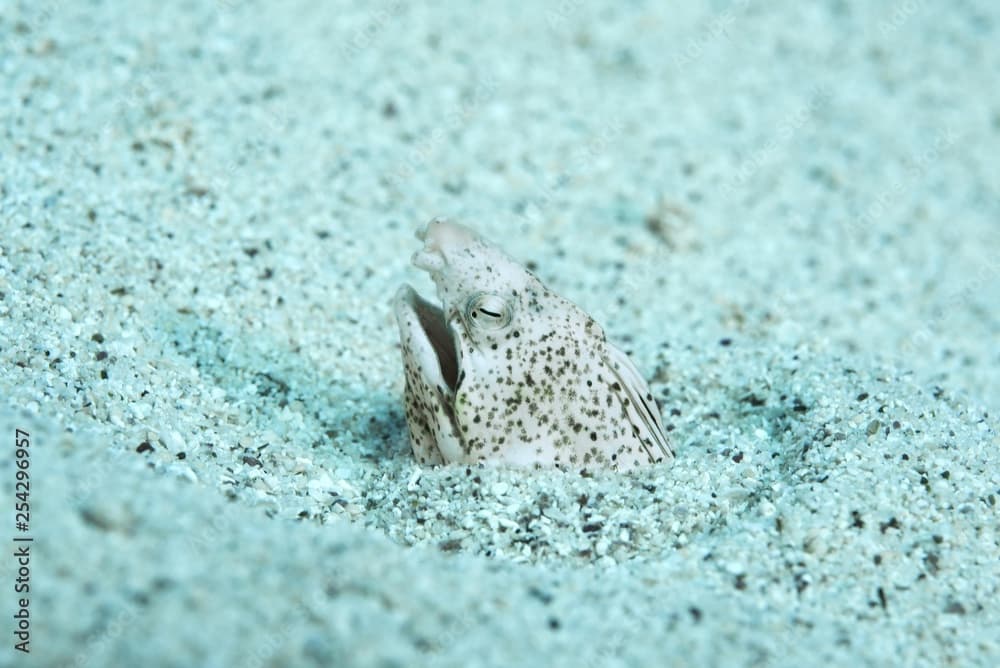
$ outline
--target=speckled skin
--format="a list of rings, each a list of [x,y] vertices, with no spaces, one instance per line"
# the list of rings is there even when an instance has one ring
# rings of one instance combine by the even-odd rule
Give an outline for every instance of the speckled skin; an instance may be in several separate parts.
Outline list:
[[[434,219],[418,236],[426,246],[412,257],[414,265],[429,272],[436,285],[443,309],[423,299],[407,284],[395,296],[394,307],[400,330],[406,383],[405,407],[414,455],[423,464],[489,461],[526,465],[583,468],[607,467],[622,471],[650,463],[672,461],[673,454],[662,427],[659,411],[645,381],[625,354],[607,341],[602,327],[574,304],[547,289],[535,276],[495,246],[460,224]]]

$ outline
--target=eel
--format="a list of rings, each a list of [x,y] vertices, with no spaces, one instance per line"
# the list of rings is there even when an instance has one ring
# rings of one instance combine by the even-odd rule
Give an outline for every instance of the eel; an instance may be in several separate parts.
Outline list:
[[[399,329],[405,380],[404,404],[413,455],[423,465],[485,462],[529,467],[598,468],[626,471],[645,465],[670,462],[675,455],[664,431],[658,407],[644,379],[625,353],[608,341],[602,327],[578,306],[547,288],[533,273],[465,225],[435,218],[416,234],[425,246],[413,255],[412,264],[429,273],[437,289],[438,304],[420,296],[408,283],[400,287],[392,302]]]

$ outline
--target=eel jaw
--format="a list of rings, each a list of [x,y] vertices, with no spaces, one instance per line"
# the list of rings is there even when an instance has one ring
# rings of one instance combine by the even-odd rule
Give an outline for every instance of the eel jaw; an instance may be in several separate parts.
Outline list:
[[[435,464],[458,460],[462,454],[462,445],[454,408],[460,368],[458,347],[441,308],[423,298],[408,284],[403,284],[393,298],[393,308],[399,328],[403,359],[406,372],[406,413],[414,453],[422,463]]]
[[[402,338],[413,346],[412,353],[424,373],[437,384],[445,386],[453,397],[458,383],[459,363],[455,341],[446,321],[441,308],[423,298],[409,285],[405,284],[398,289],[393,305]]]

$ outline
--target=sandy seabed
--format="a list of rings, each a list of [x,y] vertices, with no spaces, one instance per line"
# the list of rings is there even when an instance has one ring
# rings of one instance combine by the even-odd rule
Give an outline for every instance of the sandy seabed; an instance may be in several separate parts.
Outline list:
[[[1000,307],[1000,41],[996,3],[750,3],[562,2],[547,4],[220,2],[0,2],[0,165],[0,408],[3,539],[30,536],[30,658],[14,650],[16,558],[0,559],[4,628],[0,665],[91,666],[995,666],[1000,664]],[[649,379],[678,455],[675,463],[626,474],[456,466],[419,468],[408,450],[397,334],[388,300],[404,280],[429,293],[431,283],[408,263],[415,229],[437,214],[465,221],[533,267],[545,282],[592,313]],[[20,533],[14,524],[17,428],[30,434],[30,527]]]

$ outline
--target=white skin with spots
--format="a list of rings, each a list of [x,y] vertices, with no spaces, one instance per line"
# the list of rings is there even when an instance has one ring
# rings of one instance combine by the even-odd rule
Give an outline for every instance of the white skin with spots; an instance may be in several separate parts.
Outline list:
[[[647,385],[627,356],[607,341],[603,329],[579,307],[547,289],[531,272],[464,225],[435,219],[417,235],[426,245],[413,256],[413,264],[429,273],[437,288],[441,308],[419,296],[408,284],[400,287],[393,304],[400,331],[405,377],[405,408],[414,455],[421,464],[492,462],[529,466],[554,466],[577,469],[603,467],[621,470],[674,459],[657,407]]]

